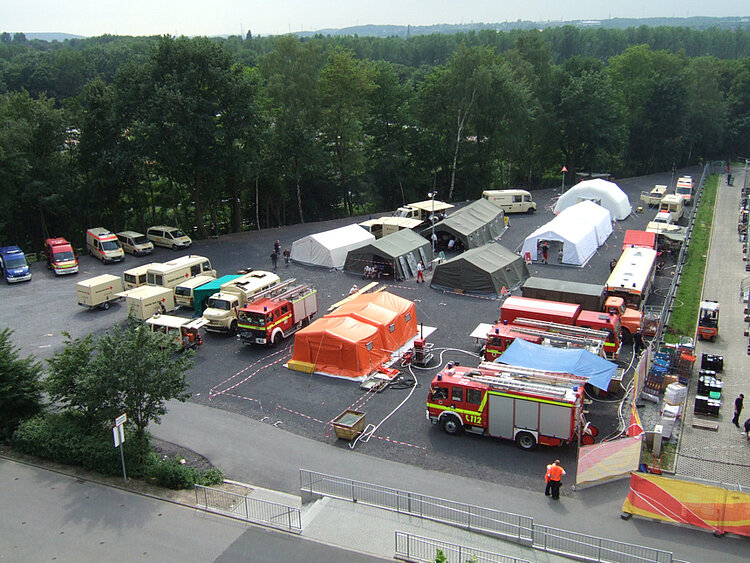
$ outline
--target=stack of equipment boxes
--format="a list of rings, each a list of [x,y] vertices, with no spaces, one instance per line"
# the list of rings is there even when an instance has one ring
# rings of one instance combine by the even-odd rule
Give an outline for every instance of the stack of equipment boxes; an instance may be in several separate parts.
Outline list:
[[[695,400],[694,413],[704,415],[718,417],[721,404],[721,396],[723,385],[720,374],[723,369],[723,357],[709,354],[703,354],[701,364],[701,369],[699,372],[697,392]]]

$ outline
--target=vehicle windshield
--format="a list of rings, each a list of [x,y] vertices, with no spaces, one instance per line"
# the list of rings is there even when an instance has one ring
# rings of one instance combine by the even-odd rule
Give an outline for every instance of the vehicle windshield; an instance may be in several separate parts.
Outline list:
[[[115,241],[102,241],[101,246],[104,251],[115,251],[121,248],[119,242]]]
[[[53,252],[53,258],[55,262],[70,261],[74,260],[76,255],[71,251],[63,251],[59,252]]]
[[[677,186],[676,191],[677,194],[690,194],[691,190],[692,189],[688,186]]]
[[[172,237],[176,239],[177,238],[185,237],[186,236],[185,233],[178,229],[176,230],[170,232],[170,233]]]
[[[146,244],[149,242],[146,236],[142,235],[137,237],[133,237],[133,243],[137,245]]]
[[[13,269],[22,268],[28,265],[27,264],[24,256],[20,256],[16,255],[16,256],[7,257],[5,260],[5,265],[6,269]]]
[[[230,310],[230,302],[226,300],[217,298],[209,298],[208,303],[208,308],[211,308],[221,310],[226,310],[226,311]]]
[[[265,326],[265,315],[257,313],[247,313],[247,322],[252,325],[261,327]]]
[[[189,297],[191,292],[190,288],[187,287],[177,286],[174,291],[175,291],[175,295]]]
[[[132,284],[136,284],[137,282],[137,276],[136,276],[132,274],[123,274],[123,278],[126,284],[127,283]]]

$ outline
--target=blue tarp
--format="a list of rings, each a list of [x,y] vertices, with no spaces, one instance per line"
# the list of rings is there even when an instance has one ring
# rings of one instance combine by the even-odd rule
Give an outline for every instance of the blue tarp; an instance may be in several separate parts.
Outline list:
[[[588,378],[588,383],[600,389],[608,389],[609,383],[617,368],[616,364],[583,349],[563,349],[540,345],[517,338],[495,362],[548,371],[567,373]]]

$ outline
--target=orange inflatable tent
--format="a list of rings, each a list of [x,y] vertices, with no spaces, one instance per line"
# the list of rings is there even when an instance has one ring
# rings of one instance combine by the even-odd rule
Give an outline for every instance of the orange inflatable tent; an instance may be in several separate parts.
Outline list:
[[[379,332],[375,326],[347,317],[323,317],[297,332],[295,336],[293,356],[288,365],[293,370],[321,373],[326,375],[360,381],[375,371],[390,357],[385,349]]]
[[[383,291],[375,293],[364,294],[345,304],[326,316],[331,317],[349,317],[373,325],[378,329],[387,352],[392,353],[406,344],[418,332],[415,307],[413,302]]]

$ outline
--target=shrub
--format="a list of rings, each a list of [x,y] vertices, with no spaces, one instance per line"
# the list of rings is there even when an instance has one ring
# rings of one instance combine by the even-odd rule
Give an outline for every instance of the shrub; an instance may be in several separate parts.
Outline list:
[[[182,464],[179,458],[157,460],[146,468],[146,478],[155,484],[172,489],[188,489],[193,488],[197,484],[205,486],[209,486],[222,483],[224,478],[223,474],[218,468],[213,468],[206,470],[201,470]]]

